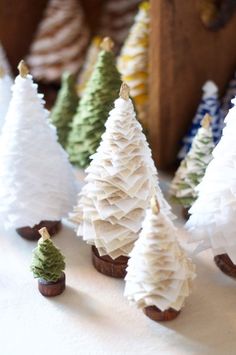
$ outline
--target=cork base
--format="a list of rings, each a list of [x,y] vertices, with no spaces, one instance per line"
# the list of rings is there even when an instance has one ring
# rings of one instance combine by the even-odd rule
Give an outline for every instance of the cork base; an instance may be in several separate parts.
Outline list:
[[[128,257],[124,256],[121,256],[115,259],[113,259],[109,256],[108,255],[100,256],[96,247],[92,245],[92,260],[93,264],[96,269],[96,270],[105,275],[108,276],[115,278],[124,278],[126,275],[126,270],[128,261]]]
[[[183,207],[182,210],[182,215],[185,220],[188,220],[190,216],[189,211],[190,208]]]
[[[65,273],[63,272],[61,277],[58,281],[54,282],[50,282],[46,281],[43,279],[39,279],[38,282],[38,288],[41,294],[46,297],[53,297],[61,294],[65,289]]]
[[[153,320],[154,321],[158,322],[163,321],[169,321],[174,319],[179,315],[180,311],[177,311],[171,308],[168,309],[164,311],[162,311],[155,306],[148,306],[143,309],[143,310],[146,316]]]
[[[59,221],[45,221],[47,220],[43,221],[31,228],[32,227],[23,227],[16,229],[17,233],[22,237],[28,240],[36,240],[40,239],[41,236],[40,235],[38,232],[38,230],[44,227],[46,227],[48,231],[51,236],[57,233],[61,228],[61,222]]]
[[[233,278],[236,278],[236,266],[232,261],[228,255],[229,254],[222,254],[214,257],[214,260],[218,268],[225,274]]]

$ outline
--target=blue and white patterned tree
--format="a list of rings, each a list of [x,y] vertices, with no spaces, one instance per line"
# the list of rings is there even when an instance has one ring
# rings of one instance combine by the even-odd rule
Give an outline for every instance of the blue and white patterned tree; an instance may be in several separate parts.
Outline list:
[[[210,81],[207,81],[202,88],[203,92],[202,98],[198,107],[195,115],[192,122],[191,126],[188,131],[182,142],[182,146],[178,154],[178,158],[181,160],[184,158],[190,149],[192,141],[201,125],[201,121],[207,112],[212,118],[212,126],[214,143],[218,142],[221,136],[222,127],[220,123],[220,103],[218,97],[218,89],[214,82]]]
[[[224,120],[226,116],[228,113],[229,109],[233,107],[232,99],[236,96],[236,70],[232,79],[231,79],[229,83],[226,91],[225,94],[222,99],[220,111],[221,119],[221,126],[223,130],[224,124]]]

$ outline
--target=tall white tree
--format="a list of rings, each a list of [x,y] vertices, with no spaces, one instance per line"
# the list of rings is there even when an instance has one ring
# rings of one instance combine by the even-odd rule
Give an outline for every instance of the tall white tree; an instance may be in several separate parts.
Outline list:
[[[6,72],[4,68],[0,66],[0,133],[5,120],[5,118],[12,95],[11,90],[11,89],[13,82],[10,76]]]
[[[236,196],[236,142],[235,138],[236,126],[236,105],[228,111],[229,112],[225,119],[226,127],[224,128],[222,137],[220,141],[213,151],[213,159],[208,166],[201,183],[197,186],[198,198],[189,211],[191,215],[189,220],[186,225],[188,230],[192,233],[192,239],[200,243],[199,249],[212,248],[215,255],[227,253],[235,265],[236,263]],[[236,104],[236,97],[233,101],[234,105]]]
[[[19,66],[20,75],[17,76],[13,87],[13,93],[0,141],[0,217],[5,226],[16,228],[27,226],[32,227],[43,220],[55,221],[65,217],[74,204],[76,197],[76,186],[72,168],[69,163],[67,155],[58,142],[55,128],[49,123],[48,116],[48,112],[44,107],[43,95],[37,93],[37,85],[33,83],[32,75],[28,74],[28,69],[22,61]]]
[[[77,234],[82,237],[88,244],[95,245],[100,255],[108,255],[114,259],[122,255],[127,257],[131,250],[140,230],[145,211],[151,197],[156,190],[163,210],[166,214],[171,214],[169,206],[162,195],[158,185],[157,172],[152,159],[150,150],[141,126],[137,121],[127,85],[123,83],[121,87],[120,96],[114,103],[114,108],[110,113],[105,125],[106,129],[96,153],[92,156],[92,160],[87,170],[86,184],[79,196],[79,202],[71,218],[79,225]]]
[[[151,199],[151,208],[147,209],[145,218],[142,226],[142,230],[138,239],[135,243],[128,262],[127,274],[125,278],[126,284],[124,293],[130,302],[136,304],[138,307],[143,308],[151,306],[155,306],[160,311],[165,311],[171,308],[178,312],[182,308],[185,300],[190,292],[192,281],[195,276],[195,268],[191,261],[186,255],[183,249],[179,244],[176,236],[177,231],[172,222],[166,215],[159,206],[155,198]]]

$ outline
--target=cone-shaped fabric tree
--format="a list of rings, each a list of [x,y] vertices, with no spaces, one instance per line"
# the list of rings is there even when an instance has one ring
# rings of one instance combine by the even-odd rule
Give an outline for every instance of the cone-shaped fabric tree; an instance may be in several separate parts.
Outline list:
[[[216,144],[219,140],[222,132],[222,128],[220,122],[220,104],[218,98],[218,89],[216,85],[211,81],[207,81],[204,85],[202,89],[203,91],[203,95],[200,103],[198,107],[190,128],[187,134],[184,138],[182,143],[182,147],[178,154],[178,157],[181,161],[186,155],[191,147],[192,141],[201,125],[201,122],[205,114],[208,113],[212,118],[212,127],[214,143]]]
[[[1,66],[0,69],[0,132],[1,132],[3,125],[5,121],[5,118],[12,95],[11,90],[11,89],[13,82],[11,78],[5,71]]]
[[[138,239],[135,243],[128,262],[127,274],[125,279],[126,283],[124,293],[130,302],[135,304],[142,309],[149,306],[155,306],[161,311],[165,311],[171,308],[179,312],[183,306],[186,298],[190,292],[192,281],[195,276],[195,270],[194,266],[179,244],[176,236],[177,231],[170,219],[166,216],[156,203],[152,203],[152,208],[147,209],[145,218],[142,225],[142,230]]]
[[[91,155],[95,152],[100,142],[101,136],[105,129],[104,124],[113,105],[115,99],[118,95],[120,86],[121,84],[120,75],[116,68],[114,55],[112,51],[113,43],[109,38],[105,38],[102,43],[100,52],[92,75],[87,85],[83,96],[80,101],[76,115],[74,117],[72,125],[72,129],[69,135],[68,145],[67,149],[72,163],[81,167],[85,167],[89,165]]]
[[[145,129],[147,125],[147,111],[148,89],[148,54],[149,32],[150,15],[149,14],[150,6],[148,2],[143,2],[140,6],[139,12],[135,18],[135,22],[131,29],[128,37],[121,51],[121,53],[118,59],[118,68],[122,76],[122,79],[129,85],[131,97],[134,99],[136,110],[137,108],[138,118]]]
[[[236,176],[235,162],[236,152],[236,142],[235,138],[236,126],[236,106],[234,106],[229,112],[225,119],[226,127],[224,128],[222,137],[220,141],[213,151],[213,159],[209,164],[201,183],[197,186],[198,198],[189,211],[191,215],[187,225],[188,230],[192,233],[192,239],[200,243],[199,249],[212,248],[215,255],[227,253],[235,265],[236,263],[236,220],[235,216],[236,204],[236,190],[235,186]],[[232,103],[236,104],[236,98]]]
[[[70,129],[70,125],[72,121],[74,114],[75,114],[78,102],[78,98],[76,90],[75,77],[67,72],[64,72],[62,79],[62,85],[60,90],[58,94],[56,102],[50,115],[51,122],[55,125],[57,129],[58,139],[62,146],[66,147],[68,136]]]
[[[138,10],[138,6],[141,0],[118,0],[120,1],[114,0],[109,0],[105,2],[104,1],[104,5],[101,16],[101,25],[98,33],[102,36],[107,36],[111,37],[114,41],[115,45],[116,54],[123,44],[128,34],[130,28],[133,24],[135,15]]]
[[[60,83],[61,77],[64,71],[68,71],[74,74],[78,72],[82,65],[86,49],[89,39],[89,31],[87,26],[82,8],[77,0],[49,0],[49,1],[42,20],[37,31],[32,45],[30,49],[30,53],[27,58],[27,62],[30,66],[34,78],[46,83]]]
[[[77,89],[79,97],[82,97],[85,90],[85,88],[92,74],[97,61],[98,56],[100,51],[100,46],[102,39],[101,37],[97,36],[95,36],[92,40],[86,54],[85,60],[82,68],[78,78],[78,89]]]
[[[189,208],[197,198],[197,191],[195,190],[196,186],[200,183],[205,173],[205,171],[209,163],[212,159],[212,152],[214,148],[213,136],[212,132],[211,123],[211,118],[207,113],[202,121],[201,126],[198,130],[196,135],[193,140],[192,145],[189,151],[177,170],[174,178],[171,185],[170,193],[174,200],[185,207]]]
[[[86,184],[79,195],[79,200],[71,219],[79,225],[77,234],[82,237],[88,244],[95,245],[100,255],[108,255],[114,259],[122,255],[127,257],[138,235],[146,208],[152,195],[156,188],[158,197],[165,213],[171,215],[170,207],[165,200],[158,186],[157,174],[148,144],[142,131],[142,127],[136,119],[133,104],[128,95],[129,90],[126,84],[122,84],[120,96],[115,102],[115,107],[110,113],[106,125],[106,131],[103,135],[100,145],[93,157],[91,163],[87,170]]]
[[[231,101],[236,95],[236,72],[235,72],[233,77],[230,81],[224,96],[222,100],[221,107],[220,112],[221,110],[221,120],[222,130],[224,126],[224,120],[226,116],[228,113],[229,109],[233,107],[233,103]]]
[[[55,282],[59,280],[65,268],[65,264],[64,257],[61,253],[59,249],[56,248],[51,240],[46,228],[39,231],[42,235],[38,242],[38,246],[34,249],[32,261],[31,266],[31,270],[35,278],[42,279],[49,282]]]
[[[73,171],[68,161],[67,155],[58,142],[55,127],[49,124],[48,115],[48,111],[44,107],[43,95],[37,93],[37,85],[33,83],[32,76],[28,74],[28,70],[23,61],[19,65],[20,75],[17,76],[13,87],[13,94],[12,98],[3,128],[0,143],[0,198],[1,202],[0,207],[0,217],[3,224],[7,227],[20,228],[26,226],[32,227],[44,220],[55,221],[67,216],[68,211],[71,209],[75,202],[76,189]]]
[[[0,66],[4,71],[5,73],[11,77],[12,75],[12,73],[9,62],[8,61],[5,51],[0,41]]]

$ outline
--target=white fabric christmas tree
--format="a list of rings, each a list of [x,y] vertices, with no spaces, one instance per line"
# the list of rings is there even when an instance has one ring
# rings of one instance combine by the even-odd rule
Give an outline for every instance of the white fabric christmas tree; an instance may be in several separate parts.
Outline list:
[[[171,196],[178,202],[185,207],[190,207],[197,198],[197,192],[195,188],[201,181],[205,173],[205,171],[209,163],[212,159],[212,152],[214,148],[213,136],[212,132],[211,123],[212,118],[207,113],[202,121],[201,126],[198,130],[196,135],[193,140],[190,150],[182,161],[176,173],[171,185],[170,192]]]
[[[32,74],[34,78],[46,82],[55,82],[59,83],[62,75],[64,71],[68,71],[69,73],[76,74],[82,66],[86,48],[88,44],[90,34],[86,23],[84,13],[80,3],[76,0],[50,0],[45,11],[43,18],[36,33],[35,38],[30,49],[30,53],[27,58],[27,62],[31,69]]]
[[[97,152],[93,155],[90,165],[86,170],[87,175],[85,179],[86,183],[79,196],[79,202],[72,216],[72,220],[79,224],[77,235],[82,237],[88,244],[95,245],[101,256],[107,254],[114,259],[122,255],[127,256],[131,250],[138,235],[148,202],[156,189],[163,211],[171,216],[170,207],[165,200],[158,186],[157,173],[151,156],[151,152],[141,127],[136,119],[133,105],[128,95],[128,86],[122,83],[120,97],[116,101],[105,125],[106,129]]]
[[[198,129],[200,128],[201,122],[207,112],[212,118],[212,127],[214,143],[216,144],[219,140],[221,136],[222,130],[222,126],[220,120],[220,103],[218,97],[218,88],[213,81],[207,81],[204,85],[202,89],[203,93],[202,98],[200,102],[192,122],[191,126],[188,131],[188,132],[184,138],[182,143],[182,147],[178,154],[178,157],[181,161],[186,155],[191,147],[193,139],[196,134]]]
[[[236,263],[236,171],[236,142],[235,138],[236,126],[236,105],[228,111],[229,112],[225,120],[226,126],[223,131],[223,135],[219,143],[213,151],[213,159],[208,166],[204,177],[201,183],[197,186],[198,198],[189,211],[191,215],[189,220],[186,225],[188,230],[192,233],[192,240],[199,242],[199,250],[205,249],[211,247],[215,255],[227,253],[235,265]],[[234,105],[236,104],[236,97],[233,101]]]
[[[19,66],[20,74],[16,77],[13,89],[13,93],[2,134],[0,141],[0,217],[3,224],[7,227],[19,228],[25,226],[32,227],[43,220],[55,221],[67,216],[68,213],[74,204],[76,199],[76,190],[75,181],[72,168],[68,161],[67,155],[58,142],[55,128],[49,123],[48,116],[48,112],[44,107],[43,95],[37,93],[37,85],[33,83],[32,76],[28,74],[28,70],[22,61]]]
[[[5,51],[0,41],[0,67],[3,68],[4,71],[7,75],[12,76],[12,74],[9,62],[8,61]]]
[[[6,70],[0,67],[0,133],[3,125],[5,121],[5,118],[12,95],[11,90],[11,89],[13,82],[10,76],[4,71]]]
[[[147,209],[145,218],[142,226],[142,230],[138,239],[135,243],[128,262],[127,274],[125,278],[126,283],[124,295],[130,302],[135,304],[141,308],[148,306],[155,306],[162,311],[172,308],[178,311],[183,307],[186,298],[190,292],[192,281],[195,276],[195,267],[187,256],[182,248],[179,244],[176,237],[177,231],[170,219],[163,213],[154,199],[151,209]]]

